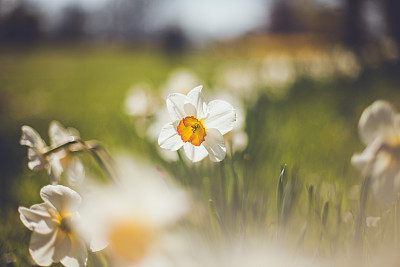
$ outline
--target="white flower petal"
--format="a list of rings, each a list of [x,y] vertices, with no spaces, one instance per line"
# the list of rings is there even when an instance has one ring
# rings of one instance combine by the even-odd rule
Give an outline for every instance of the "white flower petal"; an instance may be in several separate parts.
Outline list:
[[[54,253],[52,258],[53,262],[58,262],[66,256],[70,252],[72,245],[71,239],[70,238],[67,234],[60,230],[57,230],[57,234],[56,239],[54,245]]]
[[[205,118],[207,114],[206,111],[206,106],[207,106],[203,95],[201,91],[203,86],[201,85],[196,87],[189,92],[187,96],[191,104],[192,103],[193,104],[197,112],[197,118],[200,119]]]
[[[85,170],[83,165],[81,161],[75,157],[71,157],[69,160],[68,165],[65,171],[68,181],[69,184],[73,186],[77,186],[77,185],[81,184],[84,179],[85,175]]]
[[[108,246],[108,242],[106,240],[102,238],[95,237],[91,239],[90,244],[90,249],[93,253],[94,252],[100,251],[104,249]]]
[[[56,184],[60,181],[62,172],[63,172],[63,168],[61,164],[59,155],[57,153],[51,155],[48,160],[48,168],[47,170],[49,175],[50,183],[52,184]]]
[[[364,144],[368,144],[373,141],[376,137],[386,135],[394,132],[393,124],[393,120],[395,112],[391,105],[387,101],[378,100],[368,107],[364,111],[361,116],[359,123],[359,132],[361,139],[364,143]]]
[[[40,194],[42,199],[51,205],[61,213],[74,213],[78,208],[80,204],[81,200],[80,195],[71,189],[67,187],[60,185],[47,185],[41,189]]]
[[[191,142],[185,142],[183,148],[184,146],[184,151],[187,157],[193,162],[197,162],[205,158],[208,154],[207,150],[205,148],[202,143],[200,146],[195,146],[190,143]]]
[[[208,129],[215,128],[223,135],[232,130],[235,124],[236,118],[236,114],[234,108],[228,103],[224,101],[219,100],[215,100],[208,103],[207,107],[208,115],[206,119],[205,117],[204,124],[205,128]]]
[[[158,139],[158,143],[161,148],[167,149],[173,151],[175,151],[182,147],[183,143],[183,142],[176,129],[172,123],[168,123],[162,128]]]
[[[29,159],[28,166],[30,170],[37,171],[42,170],[44,169],[47,162],[43,155],[35,148],[28,148],[28,161]]]
[[[211,129],[207,130],[207,136],[205,137],[205,141],[202,143],[207,151],[210,157],[211,161],[217,162],[221,161],[225,158],[226,152],[225,142],[223,137],[221,133],[218,130],[214,129]]]
[[[191,103],[188,102],[184,104],[184,110],[187,116],[192,116],[197,117],[197,112],[195,106]]]
[[[52,121],[50,124],[49,129],[50,145],[55,147],[60,145],[66,142],[70,139],[71,136],[67,130],[58,121]]]
[[[55,249],[54,245],[57,235],[56,231],[55,231],[45,235],[34,232],[32,233],[30,241],[29,251],[35,263],[41,266],[50,266],[53,261],[54,249]]]
[[[71,267],[79,267],[86,266],[87,259],[87,255],[88,255],[85,243],[82,240],[78,239],[74,239],[70,250],[68,254],[62,260],[61,258],[61,262],[64,266]]]
[[[352,156],[351,161],[352,165],[356,167],[359,171],[364,171],[368,164],[373,160],[376,155],[382,144],[382,142],[381,138],[377,138],[367,146],[361,154],[356,154]]]
[[[46,202],[41,204],[33,205],[30,209],[23,207],[19,207],[20,218],[22,222],[29,230],[34,231],[41,234],[48,234],[54,230],[56,226],[49,212],[51,208]]]
[[[372,158],[368,155],[363,154],[365,153],[362,153],[358,154],[354,154],[351,159],[351,164],[357,168],[358,170],[362,171],[366,168],[367,164],[371,161]]]
[[[167,105],[168,112],[173,122],[174,121],[179,121],[186,117],[186,114],[184,110],[184,105],[188,100],[186,96],[182,94],[175,93],[168,96],[166,103]]]
[[[25,145],[29,147],[34,147],[39,149],[40,150],[44,148],[46,146],[44,142],[41,138],[39,134],[32,128],[29,126],[24,125],[23,127],[22,125],[22,137],[21,135],[20,143],[21,145]]]

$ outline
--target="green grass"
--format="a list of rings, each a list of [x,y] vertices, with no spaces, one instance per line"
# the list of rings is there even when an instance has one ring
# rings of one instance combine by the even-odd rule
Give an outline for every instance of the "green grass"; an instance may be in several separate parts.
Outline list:
[[[220,211],[225,204],[239,210],[220,215],[231,221],[233,213],[237,212],[239,218],[248,218],[249,225],[274,225],[261,231],[268,236],[273,236],[284,220],[294,238],[298,240],[308,215],[309,225],[304,240],[311,251],[317,247],[320,232],[325,234],[323,240],[326,254],[333,241],[348,247],[352,226],[343,224],[340,219],[349,211],[357,213],[358,201],[350,200],[347,195],[352,186],[361,184],[361,177],[349,163],[353,153],[362,151],[363,147],[358,137],[357,123],[363,109],[377,99],[387,99],[400,109],[398,65],[385,63],[380,68],[366,69],[356,81],[350,81],[339,77],[329,82],[320,82],[305,78],[298,79],[291,87],[287,97],[280,100],[271,100],[260,87],[260,96],[254,105],[247,106],[246,131],[250,137],[246,151],[235,154],[234,162],[240,185],[247,185],[247,191],[241,187],[240,201],[244,201],[243,191],[248,192],[244,207],[233,205],[233,174],[228,158],[223,165],[210,166],[207,162],[197,164],[194,168],[200,181],[188,181],[191,185],[205,195],[204,199],[213,198]],[[1,184],[0,256],[9,253],[15,254],[17,266],[29,264],[29,257],[27,251],[30,232],[19,221],[17,209],[19,205],[28,206],[40,202],[39,189],[48,182],[45,173],[33,173],[26,168],[26,148],[19,145],[21,125],[29,125],[36,129],[47,142],[48,123],[56,119],[66,126],[78,128],[84,140],[98,140],[109,149],[124,148],[135,152],[166,168],[182,180],[187,175],[178,163],[169,164],[161,160],[153,149],[153,144],[140,138],[128,117],[123,114],[122,107],[128,88],[135,83],[145,81],[157,88],[165,81],[170,71],[177,67],[188,67],[201,77],[207,85],[213,86],[214,73],[219,65],[236,59],[219,57],[211,52],[195,51],[175,59],[166,56],[160,52],[146,49],[76,47],[72,48],[39,48],[26,51],[0,51],[0,150]],[[282,187],[283,193],[290,192],[278,200],[276,191],[281,167],[286,164],[287,172]],[[221,175],[226,175],[225,190],[218,188]],[[295,205],[290,212],[283,207],[279,212],[278,206],[284,207],[286,202],[287,209]],[[225,197],[213,197],[224,191]],[[288,195],[297,195],[296,199],[287,199]]]

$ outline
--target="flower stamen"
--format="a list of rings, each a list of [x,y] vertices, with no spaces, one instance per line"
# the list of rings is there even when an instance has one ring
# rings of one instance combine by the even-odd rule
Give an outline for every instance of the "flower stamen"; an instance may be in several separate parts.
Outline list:
[[[196,146],[200,146],[203,141],[205,140],[206,132],[201,120],[199,120],[192,116],[188,116],[183,119],[180,122],[177,128],[177,131],[181,138],[183,142],[189,142],[192,144]]]

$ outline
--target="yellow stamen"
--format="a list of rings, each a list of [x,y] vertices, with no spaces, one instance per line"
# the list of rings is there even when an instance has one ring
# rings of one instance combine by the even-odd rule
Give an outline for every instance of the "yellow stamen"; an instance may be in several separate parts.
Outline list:
[[[206,132],[201,120],[199,120],[192,116],[188,116],[183,119],[180,122],[177,128],[177,131],[179,135],[180,135],[183,142],[189,142],[194,145],[199,147],[201,143],[205,140]]]

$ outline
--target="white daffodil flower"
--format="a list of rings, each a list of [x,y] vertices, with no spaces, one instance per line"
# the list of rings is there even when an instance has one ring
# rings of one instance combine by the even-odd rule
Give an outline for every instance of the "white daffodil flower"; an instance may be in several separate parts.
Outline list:
[[[236,119],[236,114],[234,109],[229,103],[219,100],[212,101],[207,104],[204,99],[202,92],[202,86],[198,86],[190,91],[187,96],[180,93],[170,94],[167,99],[167,106],[168,112],[173,122],[165,125],[162,129],[158,139],[159,147],[173,151],[175,151],[183,147],[186,155],[191,161],[196,162],[201,160],[209,155],[211,160],[215,162],[222,161],[226,154],[226,149],[223,135],[227,133],[233,129]]]
[[[85,176],[85,172],[84,167],[81,161],[77,157],[72,154],[72,151],[81,149],[81,144],[77,143],[64,148],[52,154],[53,165],[56,165],[61,171],[59,175],[60,176],[63,170],[67,178],[69,184],[74,186],[81,183]],[[74,140],[79,139],[79,133],[76,129],[72,128],[64,128],[60,123],[56,121],[52,121],[50,124],[49,131],[50,143],[52,148],[57,147]]]
[[[85,241],[82,239],[77,230],[77,224],[79,220],[79,214],[77,211],[81,201],[79,194],[67,187],[60,185],[47,185],[41,189],[40,194],[44,203],[34,205],[29,208],[19,207],[20,218],[22,222],[32,233],[30,241],[29,251],[36,264],[43,266],[49,266],[54,262],[60,262],[66,267],[85,266],[87,259],[87,251]]]
[[[34,171],[40,171],[46,169],[49,175],[51,185],[52,184],[56,184],[60,181],[62,172],[64,171],[70,185],[78,185],[83,179],[85,174],[83,165],[80,160],[72,155],[72,151],[79,150],[81,149],[81,143],[71,144],[58,150],[56,148],[64,145],[79,138],[79,134],[75,129],[71,128],[65,129],[58,121],[51,121],[49,129],[50,143],[51,146],[47,148],[46,144],[35,130],[29,126],[22,126],[22,135],[19,144],[28,146],[28,167]],[[50,150],[55,149],[55,151]]]
[[[23,145],[28,146],[28,166],[30,170],[36,171],[47,170],[50,178],[50,182],[54,184],[59,181],[62,170],[62,168],[57,159],[50,154],[49,155],[45,154],[50,150],[40,136],[34,129],[29,126],[24,125],[22,128],[22,135],[20,140],[20,144]]]
[[[112,266],[149,266],[143,264],[163,250],[167,246],[165,238],[173,231],[168,231],[188,210],[188,201],[185,192],[174,184],[159,170],[142,162],[138,162],[125,157],[118,157],[117,160],[119,172],[114,184],[110,186],[98,185],[91,196],[86,199],[81,211],[81,216],[85,234],[95,239],[97,245],[102,245],[112,262]]]
[[[397,114],[392,106],[387,101],[378,100],[364,110],[359,121],[359,134],[362,141],[366,146],[365,150],[360,154],[354,155],[351,160],[352,164],[366,175],[370,175],[372,189],[378,200],[384,203],[391,203],[396,199],[400,190],[400,114]]]

